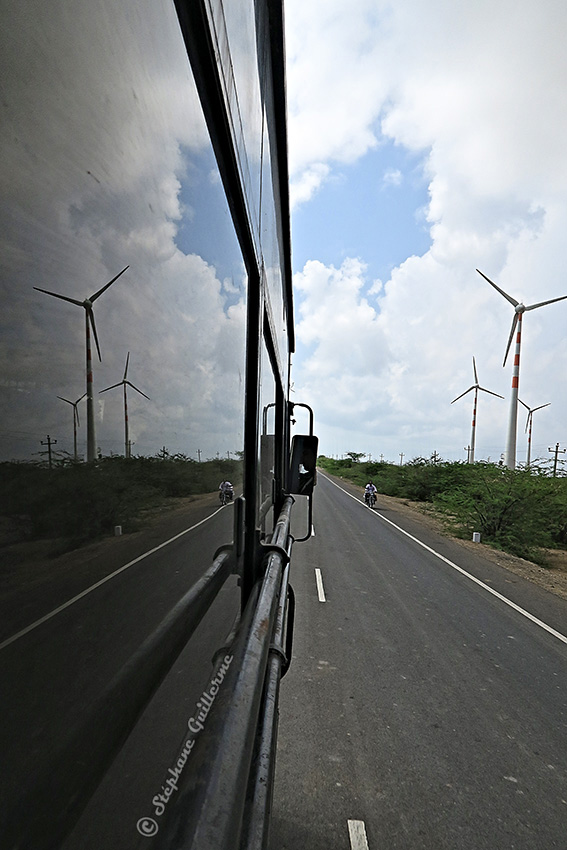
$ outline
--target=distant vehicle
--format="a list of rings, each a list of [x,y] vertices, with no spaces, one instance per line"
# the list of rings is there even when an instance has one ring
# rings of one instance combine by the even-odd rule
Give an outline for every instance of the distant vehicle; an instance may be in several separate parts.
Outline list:
[[[368,507],[372,509],[374,506],[376,502],[376,496],[374,492],[366,492],[365,495],[365,501]]]

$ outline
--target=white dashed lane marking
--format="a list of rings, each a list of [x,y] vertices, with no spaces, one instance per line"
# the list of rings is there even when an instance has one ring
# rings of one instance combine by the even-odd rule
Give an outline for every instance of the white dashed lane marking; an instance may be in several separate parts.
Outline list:
[[[358,820],[347,820],[351,850],[369,850],[364,821]]]
[[[324,590],[322,577],[321,570],[317,568],[315,569],[315,573],[317,588],[319,602],[326,602],[326,599]]]

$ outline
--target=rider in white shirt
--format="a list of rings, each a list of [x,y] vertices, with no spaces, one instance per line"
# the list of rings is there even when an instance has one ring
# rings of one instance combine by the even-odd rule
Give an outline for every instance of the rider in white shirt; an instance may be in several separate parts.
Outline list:
[[[219,486],[219,498],[223,498],[222,497],[223,492],[229,500],[232,500],[234,493],[233,489],[233,485],[227,480],[223,480]]]
[[[369,499],[372,494],[376,498],[377,489],[373,483],[369,482],[365,487],[364,496],[365,502],[369,503]]]

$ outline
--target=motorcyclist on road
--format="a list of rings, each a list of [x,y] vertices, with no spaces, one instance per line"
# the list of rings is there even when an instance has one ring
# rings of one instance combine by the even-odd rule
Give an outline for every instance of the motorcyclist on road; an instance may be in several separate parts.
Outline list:
[[[364,496],[365,502],[369,504],[370,497],[372,494],[376,498],[377,489],[374,484],[370,480],[365,487]]]
[[[232,500],[234,493],[233,489],[233,485],[227,480],[223,480],[219,486],[219,497],[222,501],[223,493],[227,500]]]

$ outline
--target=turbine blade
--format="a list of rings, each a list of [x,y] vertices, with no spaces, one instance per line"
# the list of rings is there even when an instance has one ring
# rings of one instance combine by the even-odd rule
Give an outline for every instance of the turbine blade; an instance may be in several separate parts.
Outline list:
[[[56,396],[60,399],[68,403],[73,404],[73,402],[63,397],[59,396]]]
[[[464,392],[453,400],[451,403],[451,404],[455,402],[464,396],[469,392],[474,389],[475,389],[475,386],[472,386]]]
[[[567,295],[534,304],[525,307],[526,312],[537,308],[543,306],[563,300],[567,299]]]
[[[510,335],[509,337],[505,355],[504,357],[503,366],[505,366],[506,361],[511,344],[518,321],[518,314],[515,312],[512,324]]]
[[[78,411],[78,409],[75,405],[74,408],[74,415],[76,419],[77,426],[80,427],[80,421]]]
[[[519,398],[518,399],[519,403],[523,405],[529,412],[530,410],[529,406],[525,403]]]
[[[78,300],[46,290],[36,287],[32,287],[36,290],[68,302],[74,304],[78,306],[84,306],[82,302]]]
[[[475,358],[473,355],[473,369],[474,375],[475,385],[478,385],[478,379],[476,365]]]
[[[125,382],[121,381],[104,389],[99,391],[99,393],[105,392],[111,389],[121,386]]]
[[[488,282],[515,307],[520,303],[509,295],[496,284],[491,280],[482,272],[477,269],[475,270]]]
[[[94,319],[94,313],[91,307],[86,307],[88,319],[90,322],[92,329],[96,345],[99,361],[102,362],[100,347]]]
[[[112,279],[93,295],[90,298],[91,303],[93,302],[117,280],[130,266],[127,266]]]
[[[527,433],[529,424],[530,423],[530,419],[532,415],[532,411],[531,410],[528,412],[525,429],[525,433]]]
[[[550,406],[551,403],[547,403],[543,405],[537,407],[532,410],[532,413],[536,411],[537,410]]]
[[[478,389],[493,395],[494,396],[498,397],[503,399],[504,397],[499,394],[496,393],[481,387],[482,386],[478,386]]]
[[[86,392],[74,403],[77,404],[82,400],[82,399],[86,397],[87,393]]]
[[[126,381],[127,377],[128,368],[129,362],[129,353],[128,351],[127,356],[125,368],[123,380]]]
[[[125,383],[149,400],[150,400],[150,398],[129,381],[125,381],[124,383]]]

